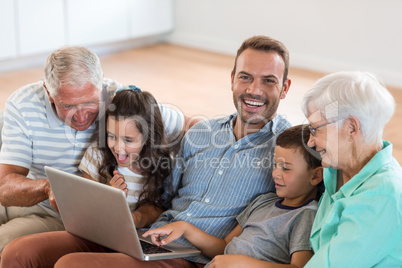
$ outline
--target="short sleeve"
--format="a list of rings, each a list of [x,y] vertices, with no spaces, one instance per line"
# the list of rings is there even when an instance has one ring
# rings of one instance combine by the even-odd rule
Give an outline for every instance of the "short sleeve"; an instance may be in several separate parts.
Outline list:
[[[32,146],[32,140],[30,137],[29,128],[26,123],[19,109],[11,102],[7,101],[5,110],[4,111],[4,124],[2,130],[2,137],[3,143],[1,148],[0,159],[0,163],[21,166],[30,169],[32,164],[33,153]]]
[[[172,107],[168,106],[164,104],[158,103],[159,108],[161,113],[166,135],[168,136],[168,141],[173,141],[179,136],[183,129],[184,125],[184,114],[180,111]]]
[[[305,208],[298,216],[294,223],[290,234],[289,249],[290,255],[297,251],[308,250],[312,250],[309,240],[314,219],[317,211],[309,208]]]
[[[100,179],[99,171],[98,171],[100,166],[102,162],[103,157],[101,152],[97,147],[95,143],[94,143],[87,149],[84,155],[78,168],[81,172],[84,172],[91,176],[94,180],[99,181]]]

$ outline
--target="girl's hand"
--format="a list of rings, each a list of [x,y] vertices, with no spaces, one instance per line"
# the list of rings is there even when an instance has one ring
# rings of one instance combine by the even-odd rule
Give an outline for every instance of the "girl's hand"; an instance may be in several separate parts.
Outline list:
[[[128,193],[127,185],[125,182],[124,176],[120,174],[119,174],[117,170],[116,169],[113,173],[114,176],[113,177],[110,181],[109,184],[113,187],[119,189],[120,189],[125,193],[126,197]]]
[[[161,246],[166,245],[171,242],[179,238],[185,233],[186,229],[186,223],[181,221],[177,221],[179,222],[174,222],[166,225],[162,227],[149,230],[142,235],[144,237],[151,236],[151,240],[154,245]],[[166,238],[162,239],[164,236],[168,236]]]

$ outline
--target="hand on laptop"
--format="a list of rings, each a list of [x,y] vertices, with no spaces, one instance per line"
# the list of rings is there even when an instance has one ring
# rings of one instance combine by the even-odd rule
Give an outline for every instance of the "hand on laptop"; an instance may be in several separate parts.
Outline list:
[[[161,227],[149,230],[142,235],[144,237],[151,236],[151,239],[152,243],[158,246],[163,246],[181,237],[187,230],[188,223],[183,221],[177,221],[179,222],[174,222]]]
[[[124,176],[121,173],[120,175],[116,169],[113,173],[114,176],[113,177],[110,181],[110,185],[115,188],[120,189],[121,189],[124,193],[125,191],[126,197],[128,192],[127,185],[125,182]]]
[[[52,191],[50,191],[49,196],[49,201],[51,206],[59,213],[59,212],[56,202],[55,198]]]

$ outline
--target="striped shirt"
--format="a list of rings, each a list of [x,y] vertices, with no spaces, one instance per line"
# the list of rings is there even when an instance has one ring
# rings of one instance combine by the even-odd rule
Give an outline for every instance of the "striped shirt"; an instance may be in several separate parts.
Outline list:
[[[138,201],[139,196],[143,191],[145,180],[143,176],[139,174],[132,172],[129,168],[125,167],[120,167],[120,165],[117,169],[119,173],[120,174],[124,176],[125,184],[126,182],[128,192],[127,195],[127,201],[132,211],[134,210]]]
[[[96,127],[96,121],[86,131],[76,131],[60,120],[55,112],[43,85],[43,81],[39,81],[23,87],[12,94],[7,101],[4,113],[4,125],[2,131],[2,136],[3,142],[0,154],[0,163],[20,166],[29,169],[28,177],[32,179],[39,179],[47,177],[44,170],[45,165],[50,166],[70,173],[79,174],[78,167],[86,149],[90,143],[90,139]],[[101,100],[102,104],[108,103],[110,99],[114,94],[117,89],[127,87],[109,79],[104,79]],[[47,200],[38,204],[43,208],[52,216],[59,217],[59,216],[50,205],[49,201]],[[172,117],[180,119],[184,122],[184,115]],[[104,111],[104,105],[101,105],[101,112]],[[167,109],[170,111],[178,112],[172,109]]]
[[[172,191],[165,192],[165,198],[172,199],[171,208],[164,212],[151,228],[159,227],[175,221],[186,221],[196,226],[211,235],[223,238],[237,225],[236,216],[254,199],[261,194],[275,191],[274,183],[272,179],[272,168],[273,152],[277,135],[292,125],[279,114],[259,131],[236,141],[233,131],[233,124],[236,114],[230,116],[197,123],[186,133],[171,176],[173,185]],[[206,263],[211,260],[202,255],[188,259],[199,263]],[[192,245],[182,237],[176,241],[182,244]]]
[[[120,167],[120,165],[117,169],[119,174],[123,175],[128,191],[127,197],[127,201],[132,211],[138,201],[139,196],[143,190],[143,186],[145,182],[145,178],[141,175],[133,172],[126,167]],[[87,149],[81,162],[78,168],[83,172],[87,173],[94,180],[99,182],[101,177],[98,171],[103,159],[103,155],[101,151],[97,147],[96,142]]]

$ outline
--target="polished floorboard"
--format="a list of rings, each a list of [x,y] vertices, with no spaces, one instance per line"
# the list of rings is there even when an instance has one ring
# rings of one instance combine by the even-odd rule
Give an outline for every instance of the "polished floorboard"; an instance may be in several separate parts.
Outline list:
[[[134,84],[145,90],[150,91],[160,101],[178,107],[184,114],[202,119],[212,118],[222,115],[233,113],[235,109],[233,103],[230,82],[230,76],[234,61],[234,56],[221,54],[175,45],[162,43],[155,45],[118,52],[100,57],[105,76],[127,84]],[[285,115],[293,125],[306,122],[300,108],[300,104],[303,94],[313,85],[316,80],[326,74],[301,69],[291,68],[289,74],[292,82],[288,96],[280,104],[279,113]],[[37,67],[8,72],[0,73],[0,109],[4,109],[5,101],[13,91],[26,84],[37,81],[43,77],[42,67]],[[401,164],[402,162],[402,139],[398,136],[402,131],[402,88],[388,88],[396,99],[397,107],[395,114],[386,126],[384,133],[384,139],[391,141],[394,145],[394,155]]]

